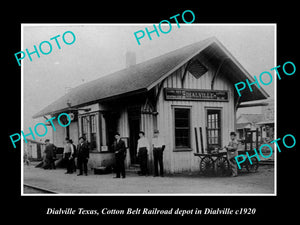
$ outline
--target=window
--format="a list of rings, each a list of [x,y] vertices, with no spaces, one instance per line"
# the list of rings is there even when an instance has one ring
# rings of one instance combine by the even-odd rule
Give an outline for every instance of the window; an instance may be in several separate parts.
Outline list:
[[[207,133],[208,149],[211,150],[215,148],[220,148],[221,146],[221,110],[217,109],[207,109]]]
[[[176,108],[174,109],[175,127],[175,148],[179,149],[186,148],[190,148],[190,109],[186,108]]]
[[[97,139],[96,141],[97,134],[96,117],[96,115],[85,115],[87,116],[82,116],[82,134],[90,144],[91,151],[97,148]]]
[[[188,67],[188,71],[197,79],[198,79],[208,71],[208,70],[200,61],[196,59],[197,60],[192,61],[189,65]]]
[[[86,138],[87,139],[88,139],[89,127],[89,120],[88,116],[83,116],[82,119],[82,136]]]
[[[90,139],[91,145],[91,149],[96,149],[97,145],[96,147],[96,117],[95,115],[91,115],[90,117],[91,125],[91,141]]]

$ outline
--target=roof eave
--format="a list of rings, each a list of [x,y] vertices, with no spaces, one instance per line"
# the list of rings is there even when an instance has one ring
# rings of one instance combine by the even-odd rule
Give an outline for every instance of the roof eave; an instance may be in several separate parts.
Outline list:
[[[147,88],[143,88],[129,92],[124,93],[108,97],[91,101],[81,104],[75,105],[70,108],[71,107],[67,107],[62,109],[51,111],[45,112],[41,112],[41,111],[37,113],[32,116],[33,119],[48,115],[52,115],[61,113],[65,112],[74,111],[74,108],[77,108],[93,104],[98,103],[112,101],[119,98],[134,96],[135,95],[144,93],[148,91]]]

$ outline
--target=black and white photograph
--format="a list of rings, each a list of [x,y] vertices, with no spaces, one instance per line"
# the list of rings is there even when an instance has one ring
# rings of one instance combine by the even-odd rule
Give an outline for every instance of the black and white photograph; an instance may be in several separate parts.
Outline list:
[[[90,195],[109,196],[166,196],[277,196],[276,158],[280,153],[276,149],[276,113],[277,77],[276,70],[277,36],[275,23],[242,23],[205,24],[167,21],[163,23],[119,24],[91,24],[87,23],[77,24],[21,24],[21,50],[16,56],[16,66],[21,65],[22,79],[22,134],[11,137],[13,144],[20,142],[22,151],[21,168],[21,195],[26,196],[41,196],[45,195],[80,196]],[[280,62],[288,75],[292,73],[294,64],[290,62]],[[291,147],[290,137],[285,138],[287,145]],[[191,20],[186,11],[186,21]],[[281,77],[285,76],[281,69]]]
[[[17,2],[8,2],[3,8],[3,33],[2,112],[2,121],[6,134],[1,156],[2,218],[10,223],[97,224],[133,224],[138,223],[161,224],[165,223],[190,224],[240,223],[268,224],[287,219],[293,221],[297,218],[298,208],[291,204],[298,194],[297,177],[299,169],[299,154],[297,150],[297,68],[298,64],[297,5],[289,2],[273,3],[252,2],[246,3],[208,1],[188,2],[158,2],[85,2]]]

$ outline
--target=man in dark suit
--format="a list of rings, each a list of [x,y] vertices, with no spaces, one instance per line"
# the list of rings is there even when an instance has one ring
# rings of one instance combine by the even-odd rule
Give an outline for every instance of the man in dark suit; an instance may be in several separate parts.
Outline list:
[[[45,153],[45,156],[43,168],[46,169],[56,169],[55,164],[55,155],[56,147],[52,144],[51,144],[49,139],[46,139],[45,142],[46,145],[44,153]]]
[[[78,176],[83,175],[83,171],[87,177],[87,164],[89,157],[89,146],[87,142],[86,142],[84,137],[80,137],[79,139],[79,143],[77,149],[77,167],[79,168],[80,174],[79,172]]]
[[[112,148],[115,153],[115,158],[116,168],[115,166],[116,177],[113,178],[120,178],[120,173],[122,176],[122,178],[125,178],[125,166],[124,161],[126,157],[126,148],[125,143],[124,141],[120,139],[120,135],[121,134],[117,133],[115,135],[115,140],[113,144]]]

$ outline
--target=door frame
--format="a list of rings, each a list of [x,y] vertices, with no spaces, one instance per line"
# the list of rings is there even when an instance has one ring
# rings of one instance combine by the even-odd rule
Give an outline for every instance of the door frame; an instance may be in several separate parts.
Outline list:
[[[141,107],[139,106],[134,106],[127,109],[128,115],[128,119],[129,139],[129,143],[130,163],[133,164],[138,164],[138,161],[136,156],[137,152],[138,133],[139,133],[141,126]]]

